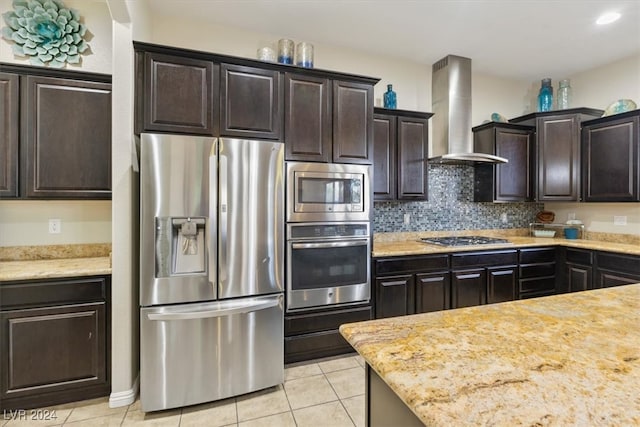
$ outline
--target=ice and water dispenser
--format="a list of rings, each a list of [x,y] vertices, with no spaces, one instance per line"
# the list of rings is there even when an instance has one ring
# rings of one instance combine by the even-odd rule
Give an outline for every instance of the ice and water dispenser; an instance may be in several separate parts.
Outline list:
[[[156,218],[156,277],[166,277],[180,275],[207,274],[206,224],[206,218],[182,217],[167,217],[163,218]]]

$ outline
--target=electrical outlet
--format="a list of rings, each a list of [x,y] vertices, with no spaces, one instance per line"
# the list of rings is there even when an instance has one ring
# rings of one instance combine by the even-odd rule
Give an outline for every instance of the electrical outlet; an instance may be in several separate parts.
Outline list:
[[[409,225],[411,222],[411,214],[409,213],[405,213],[404,216],[403,220],[405,225]]]
[[[576,219],[576,215],[575,212],[571,212],[567,214],[567,220],[574,220]]]
[[[618,225],[622,226],[627,225],[627,216],[614,216],[614,225]]]
[[[59,219],[49,219],[49,233],[52,234],[60,234],[61,232],[61,220]]]
[[[506,224],[507,222],[508,224],[508,214],[506,213],[502,213],[500,217],[501,221]]]

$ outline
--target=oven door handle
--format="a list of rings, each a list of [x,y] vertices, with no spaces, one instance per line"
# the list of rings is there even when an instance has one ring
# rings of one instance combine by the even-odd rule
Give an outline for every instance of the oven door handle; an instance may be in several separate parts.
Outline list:
[[[362,239],[358,240],[344,241],[335,242],[313,243],[292,243],[291,245],[292,249],[302,249],[325,248],[350,247],[361,246],[366,246],[370,243],[368,239]]]

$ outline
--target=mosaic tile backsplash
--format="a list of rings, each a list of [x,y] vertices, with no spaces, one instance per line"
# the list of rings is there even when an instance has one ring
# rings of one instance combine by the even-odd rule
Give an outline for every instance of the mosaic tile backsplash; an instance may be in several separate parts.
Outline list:
[[[374,216],[373,227],[375,232],[430,231],[489,229],[527,228],[534,221],[536,213],[544,208],[542,203],[473,203],[474,167],[469,165],[441,165],[429,164],[429,202],[374,202]],[[410,224],[404,224],[404,216],[410,213]],[[502,221],[503,214],[506,214],[506,223]]]

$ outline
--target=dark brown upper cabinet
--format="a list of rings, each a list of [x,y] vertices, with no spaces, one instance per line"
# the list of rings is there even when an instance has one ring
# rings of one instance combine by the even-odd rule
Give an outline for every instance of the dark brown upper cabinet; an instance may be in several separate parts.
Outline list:
[[[107,75],[10,64],[0,64],[0,198],[79,199],[111,199],[111,76]]]
[[[0,72],[0,169],[0,197],[18,197],[18,178],[19,114],[19,77],[17,74],[5,73]]]
[[[580,142],[581,138],[580,131],[582,121],[602,116],[602,110],[598,110],[586,108],[576,108],[540,113],[535,113],[509,120],[510,122],[528,125],[534,125],[536,129],[536,159],[537,163],[535,184],[537,201],[578,201],[580,194]]]
[[[397,147],[396,128],[397,120],[395,116],[376,113],[374,116],[374,178],[373,182],[374,194],[374,200],[396,200],[396,159]]]
[[[373,86],[369,83],[335,80],[333,75],[322,76],[293,73],[285,73],[285,137],[286,160],[368,164],[372,163],[373,123]]]
[[[374,200],[428,200],[428,120],[434,114],[419,112],[376,108],[374,118]]]
[[[21,154],[22,158],[21,181],[24,185],[23,195],[29,198],[99,199],[111,197],[111,84],[54,77],[24,76],[22,81]]]
[[[207,135],[215,135],[217,131],[219,109],[215,102],[219,85],[219,65],[208,60],[150,52],[136,52],[137,70],[136,91],[138,99],[136,115],[136,133],[153,131]]]
[[[292,73],[285,73],[285,155],[287,160],[331,162],[332,154],[331,98],[331,87],[329,79]]]
[[[136,58],[136,133],[152,131],[285,141],[286,160],[371,164],[373,155],[373,85],[380,79],[316,69],[310,69],[225,55],[138,42],[134,42]]]
[[[364,83],[341,81],[333,81],[333,162],[340,163],[372,164],[373,159],[373,85]]]
[[[232,136],[265,139],[282,139],[282,122],[283,100],[281,76],[278,71],[223,63],[221,67],[221,80],[220,103],[221,125],[220,134],[224,136]]]
[[[640,202],[640,110],[635,110],[630,112],[584,122],[582,130],[582,168],[583,200],[587,202]]]
[[[507,159],[509,163],[501,164],[479,163],[474,166],[474,202],[523,202],[532,200],[532,175],[533,163],[532,159],[535,131],[533,127],[513,124],[492,122],[473,128],[474,144],[474,152],[483,153],[499,156]]]

